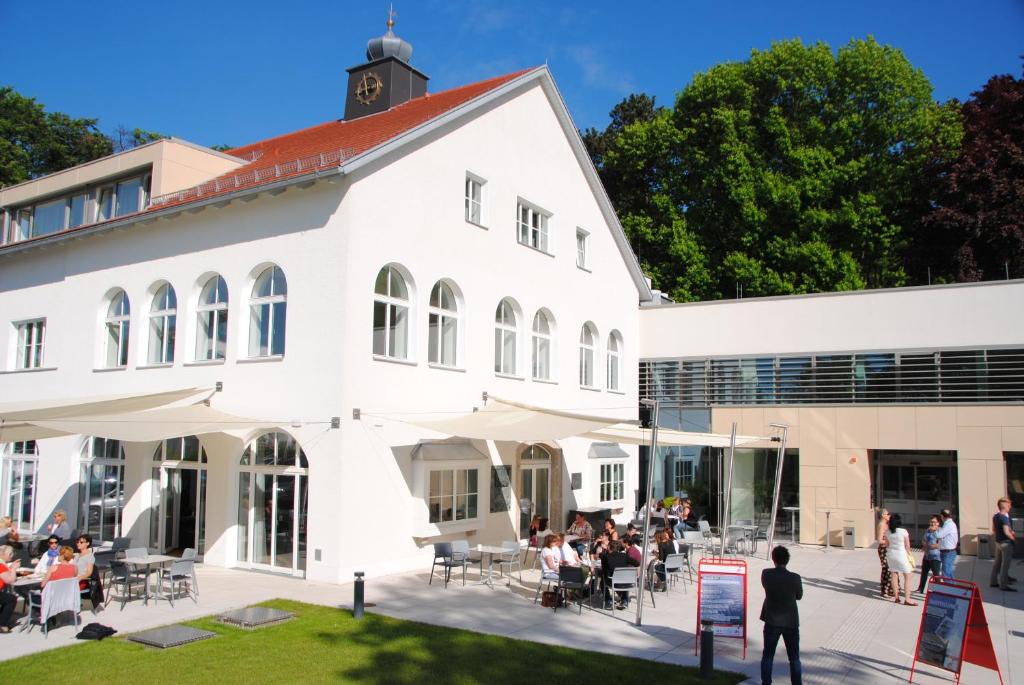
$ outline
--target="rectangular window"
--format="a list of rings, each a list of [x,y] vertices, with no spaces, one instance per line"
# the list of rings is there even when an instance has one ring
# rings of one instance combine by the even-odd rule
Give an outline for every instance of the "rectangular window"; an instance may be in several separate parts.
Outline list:
[[[15,240],[25,240],[31,237],[32,209],[21,209],[16,213],[14,234]]]
[[[74,228],[86,223],[86,219],[85,210],[88,198],[88,194],[83,193],[74,196],[70,199],[70,203],[68,224],[68,228]]]
[[[17,362],[16,369],[30,369],[42,367],[45,336],[45,319],[32,321],[24,322],[17,325],[18,333]]]
[[[100,189],[97,201],[97,208],[96,221],[100,222],[105,221],[113,217],[113,207],[114,189],[111,185]]]
[[[34,441],[14,442],[7,447],[0,479],[0,513],[11,517],[16,528],[30,531],[34,529],[34,499],[37,471],[36,446]]]
[[[457,469],[455,470],[438,470],[430,472],[428,500],[429,518],[430,523],[441,523],[475,519],[478,515],[478,469]]]
[[[482,216],[482,189],[485,182],[478,177],[467,175],[465,181],[465,217],[466,221],[479,225],[483,225]]]
[[[57,200],[37,205],[34,210],[32,229],[32,237],[46,235],[64,230],[67,200],[62,198]]]
[[[517,207],[518,227],[518,240],[520,244],[529,246],[545,252],[549,252],[548,220],[550,215],[520,200]]]
[[[143,185],[143,177],[138,177],[119,182],[116,187],[116,193],[115,216],[121,216],[135,212],[143,208],[143,199],[142,195]]]
[[[610,502],[624,499],[624,463],[600,464],[600,502]]]
[[[577,229],[576,236],[577,258],[577,266],[582,269],[589,269],[588,249],[589,245],[589,234],[585,231],[581,229]]]
[[[688,492],[689,486],[693,483],[694,469],[694,461],[687,459],[682,459],[675,462],[674,469],[674,492]]]

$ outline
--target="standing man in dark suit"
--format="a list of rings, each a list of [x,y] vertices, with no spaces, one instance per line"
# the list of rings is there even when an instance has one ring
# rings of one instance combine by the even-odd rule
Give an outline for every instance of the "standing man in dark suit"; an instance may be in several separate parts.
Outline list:
[[[780,635],[783,638],[788,656],[791,682],[795,685],[802,685],[802,672],[799,654],[799,616],[796,602],[802,598],[802,584],[800,576],[787,570],[790,555],[786,547],[778,546],[772,550],[771,556],[776,568],[763,570],[761,581],[766,594],[760,618],[764,623],[764,649],[761,662],[762,685],[771,685],[773,662]]]

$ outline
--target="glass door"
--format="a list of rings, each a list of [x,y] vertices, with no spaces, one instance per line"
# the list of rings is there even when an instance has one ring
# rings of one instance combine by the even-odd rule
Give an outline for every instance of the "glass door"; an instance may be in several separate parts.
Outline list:
[[[151,545],[163,554],[180,555],[185,548],[194,548],[201,559],[205,546],[205,504],[207,471],[203,469],[182,467],[178,464],[164,466],[154,472],[159,471],[159,494],[154,493],[154,509],[157,515],[158,524],[151,527]]]
[[[529,527],[533,515],[538,515],[545,519],[549,516],[550,508],[549,494],[550,466],[532,466],[521,466],[520,475],[520,498],[525,498],[530,500],[532,507],[530,512],[525,512],[520,509],[520,536],[524,538],[529,537]],[[549,528],[553,526],[549,522]]]
[[[308,494],[304,475],[263,472],[250,473],[244,472],[239,474],[238,545],[238,560],[256,568],[294,573],[305,571],[306,551],[306,518]]]

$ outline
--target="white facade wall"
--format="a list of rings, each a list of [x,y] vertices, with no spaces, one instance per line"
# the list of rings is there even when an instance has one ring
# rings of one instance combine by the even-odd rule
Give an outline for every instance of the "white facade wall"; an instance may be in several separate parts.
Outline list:
[[[476,113],[468,122],[442,130],[351,176],[189,214],[0,259],[0,391],[0,402],[223,385],[211,405],[238,415],[278,421],[297,437],[309,458],[308,578],[349,580],[354,569],[377,573],[423,565],[432,555],[424,546],[436,532],[486,543],[516,537],[517,511],[489,515],[490,463],[479,465],[480,520],[470,526],[430,527],[411,449],[421,438],[442,437],[393,420],[397,412],[462,411],[481,404],[481,392],[541,405],[635,419],[637,402],[637,289],[544,91],[535,82]],[[206,563],[235,564],[239,456],[249,437],[219,435],[202,438],[210,459],[207,468]],[[372,300],[375,275],[387,263],[400,264],[413,279],[413,350],[409,364],[375,360],[372,354]],[[248,302],[255,276],[270,263],[281,267],[288,281],[287,346],[282,359],[247,360]],[[41,440],[35,524],[42,529],[54,507],[75,511],[81,437]],[[435,280],[444,277],[456,284],[461,295],[459,370],[431,368],[427,363],[427,298]],[[194,363],[196,304],[202,283],[215,272],[226,279],[230,298],[227,360],[219,363]],[[575,506],[597,505],[597,460],[587,459],[588,441],[572,439],[556,445],[562,513]],[[175,363],[154,368],[146,366],[146,315],[161,281],[172,283],[179,298]],[[580,326],[589,319],[598,329],[595,381],[603,389],[605,344],[612,328],[622,334],[620,393],[579,388],[577,360]],[[125,519],[136,542],[147,540],[153,444],[128,446]],[[108,371],[103,366],[102,322],[114,288],[125,288],[133,307],[128,368]],[[513,298],[520,307],[518,379],[497,378],[493,370],[493,314],[502,296]],[[529,380],[529,331],[533,315],[542,305],[554,314],[557,363],[552,384]],[[516,244],[516,196],[551,211],[551,256]],[[14,373],[16,322],[42,317],[48,320],[44,370]],[[467,170],[486,179],[484,229],[463,221],[463,182]],[[591,272],[576,268],[576,226],[590,232]],[[482,445],[494,464],[517,465],[518,445]],[[631,511],[636,480],[635,449],[629,449],[625,497],[614,505]],[[570,472],[583,472],[583,490],[569,489]],[[340,415],[341,429],[330,430],[328,421]]]

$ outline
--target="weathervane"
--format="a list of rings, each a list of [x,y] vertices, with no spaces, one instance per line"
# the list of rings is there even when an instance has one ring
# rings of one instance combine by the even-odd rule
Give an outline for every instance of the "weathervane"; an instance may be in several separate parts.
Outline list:
[[[389,5],[388,18],[386,24],[388,28],[388,33],[391,34],[396,19],[398,15],[393,8],[393,3]]]

